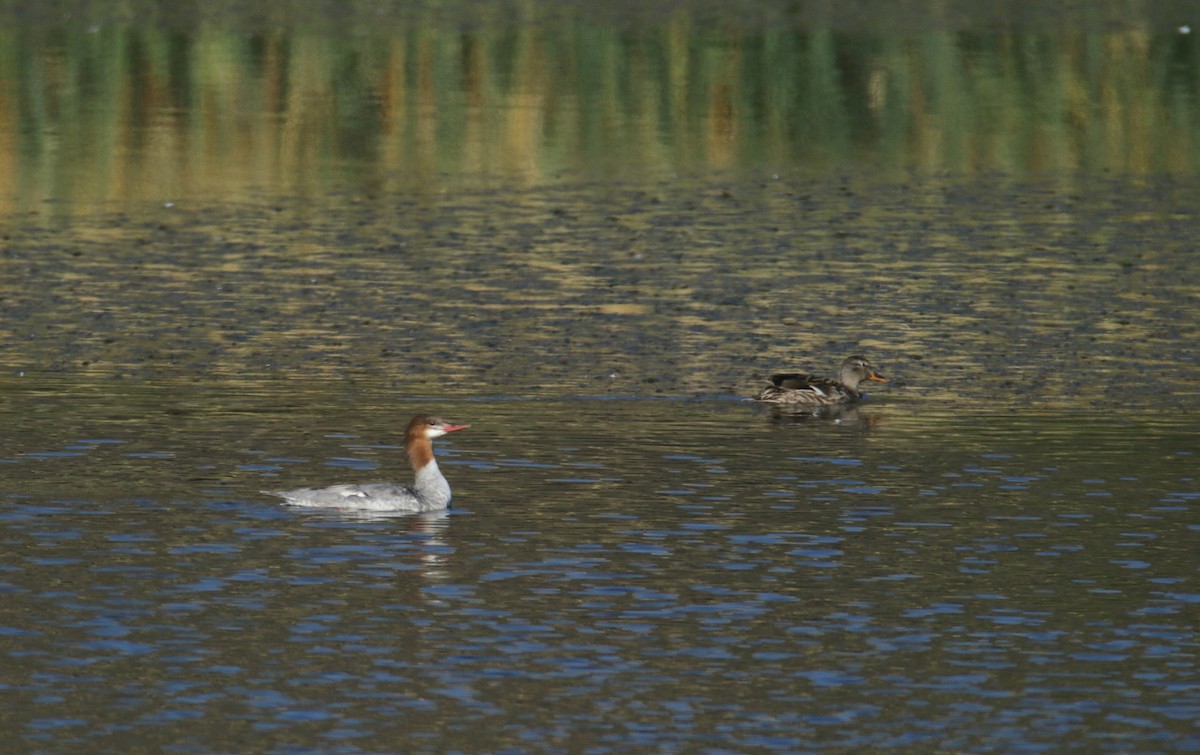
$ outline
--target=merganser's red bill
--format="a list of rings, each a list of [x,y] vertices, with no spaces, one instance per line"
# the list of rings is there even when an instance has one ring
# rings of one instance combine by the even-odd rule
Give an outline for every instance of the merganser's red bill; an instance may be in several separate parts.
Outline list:
[[[448,423],[443,425],[444,432],[448,433],[457,431],[469,428],[472,425],[468,424],[457,425]]]

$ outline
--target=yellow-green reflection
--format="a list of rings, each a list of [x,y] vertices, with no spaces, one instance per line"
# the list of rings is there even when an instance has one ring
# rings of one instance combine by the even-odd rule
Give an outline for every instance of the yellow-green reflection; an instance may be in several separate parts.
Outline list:
[[[1194,172],[1200,151],[1196,93],[1200,59],[1190,34],[1132,23],[1114,30],[1105,25],[887,31],[806,24],[711,23],[692,11],[664,12],[635,25],[560,14],[510,19],[476,9],[471,23],[447,24],[439,8],[374,23],[324,31],[319,25],[257,26],[215,21],[177,28],[130,19],[93,25],[10,24],[0,35],[0,196],[9,211],[42,200],[163,200],[213,195],[232,199],[425,189],[498,183],[536,185],[583,175],[654,176],[739,168],[812,172],[848,167],[901,171],[972,173]]]

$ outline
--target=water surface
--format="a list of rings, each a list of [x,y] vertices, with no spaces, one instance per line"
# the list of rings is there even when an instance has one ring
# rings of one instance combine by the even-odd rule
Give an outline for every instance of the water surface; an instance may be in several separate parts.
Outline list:
[[[782,416],[733,400],[465,401],[453,409],[475,426],[438,447],[458,504],[448,516],[362,518],[285,510],[255,491],[280,484],[400,476],[395,424],[381,405],[346,410],[298,383],[289,407],[269,388],[215,411],[214,393],[167,385],[152,388],[207,407],[173,422],[119,418],[75,389],[43,401],[74,407],[78,426],[52,429],[29,421],[4,446],[4,629],[7,654],[5,729],[28,746],[115,747],[135,742],[171,749],[347,749],[352,751],[529,748],[885,748],[1025,750],[1060,747],[1068,736],[1090,751],[1197,747],[1192,721],[1200,710],[1194,661],[1196,430],[1194,419],[1133,413],[919,411],[884,397],[837,422]]]
[[[209,10],[102,4],[13,6],[0,41],[0,686],[0,734],[10,749],[34,751],[293,752],[900,750],[995,752],[1197,751],[1197,423],[1197,66],[1186,6],[813,5],[610,4],[603,7],[385,4]],[[437,445],[456,505],[443,516],[373,517],[285,509],[261,489],[406,478],[399,433],[417,411],[473,424]],[[860,352],[893,380],[860,406],[819,417],[745,401],[775,370],[827,371]]]

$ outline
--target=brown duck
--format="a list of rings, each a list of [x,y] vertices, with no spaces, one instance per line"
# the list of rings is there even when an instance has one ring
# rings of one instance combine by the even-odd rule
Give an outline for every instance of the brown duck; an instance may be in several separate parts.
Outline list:
[[[888,379],[875,372],[869,361],[860,356],[850,356],[842,362],[837,379],[828,378],[801,373],[784,373],[772,375],[768,384],[755,396],[755,400],[769,403],[821,406],[849,403],[860,400],[861,394],[857,387],[864,381],[888,382]]]

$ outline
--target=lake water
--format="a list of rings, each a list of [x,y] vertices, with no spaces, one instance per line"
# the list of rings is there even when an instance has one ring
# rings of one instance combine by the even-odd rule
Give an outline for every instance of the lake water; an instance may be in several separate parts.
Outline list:
[[[1015,17],[921,5],[910,18],[752,5],[735,18],[713,5],[429,9],[380,6],[191,18],[102,4],[10,11],[0,56],[0,632],[0,729],[5,751],[203,752],[792,751],[1200,751],[1198,386],[1200,65],[1183,4],[1103,15],[1031,5]],[[455,506],[442,516],[359,516],[285,509],[261,489],[408,478],[399,444],[407,418],[424,411],[473,425],[436,443]],[[891,379],[862,404],[831,416],[782,411],[745,400],[775,370],[827,371],[859,352]]]

